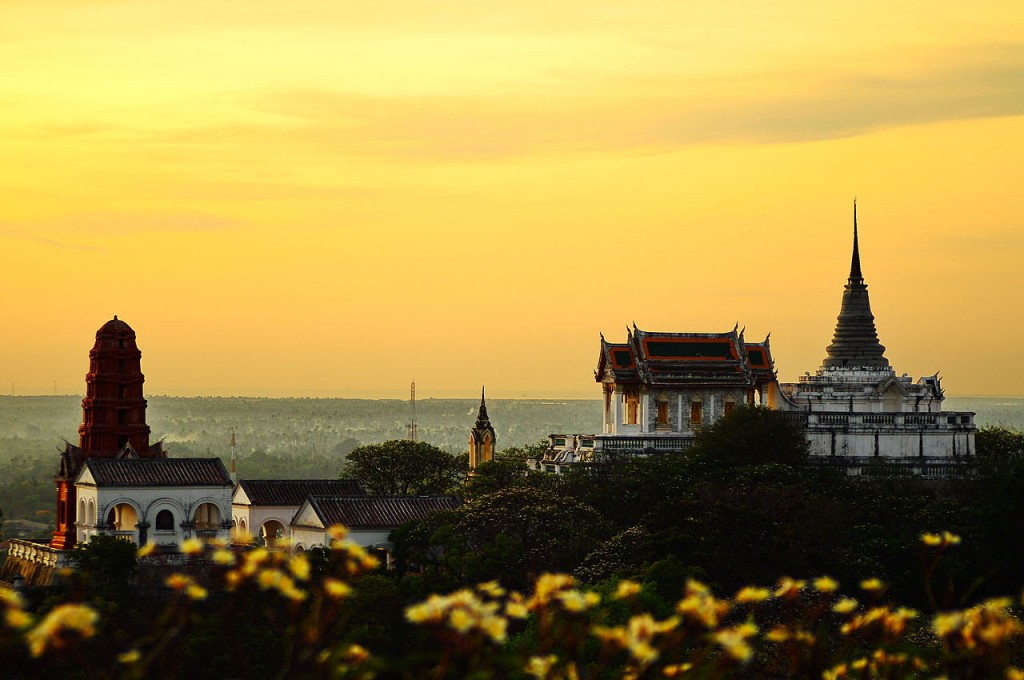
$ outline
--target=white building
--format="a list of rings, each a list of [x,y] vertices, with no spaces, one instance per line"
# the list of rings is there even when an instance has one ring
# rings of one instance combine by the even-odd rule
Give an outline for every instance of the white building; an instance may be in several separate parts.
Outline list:
[[[233,492],[231,511],[233,529],[237,537],[254,537],[257,543],[272,547],[277,539],[290,538],[292,518],[309,496],[365,496],[365,490],[357,480],[345,479],[279,480],[248,480],[242,479]]]
[[[365,548],[390,552],[393,547],[389,541],[391,531],[411,521],[422,519],[432,512],[456,510],[462,502],[455,496],[311,496],[302,504],[291,523],[293,550],[300,551],[320,546],[330,546],[330,538],[327,531],[330,526],[343,525],[348,529],[348,539]]]
[[[78,543],[85,543],[94,535],[103,533],[122,537],[140,545],[152,543],[175,548],[188,538],[215,539],[228,539],[230,528],[232,482],[220,458],[88,458],[75,480],[78,509],[76,526]]]
[[[937,374],[914,381],[906,374],[898,375],[884,356],[885,348],[879,341],[861,268],[855,203],[853,248],[850,273],[844,291],[833,340],[827,349],[827,356],[815,374],[806,374],[796,383],[782,385],[786,408],[806,413],[805,425],[813,456],[838,458],[853,466],[884,461],[920,466],[925,475],[929,465],[943,465],[973,456],[975,434],[974,413],[943,411],[944,394]]]

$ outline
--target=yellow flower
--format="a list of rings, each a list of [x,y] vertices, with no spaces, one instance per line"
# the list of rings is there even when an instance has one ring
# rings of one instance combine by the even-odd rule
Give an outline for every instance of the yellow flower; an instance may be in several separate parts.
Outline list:
[[[927,546],[932,547],[944,547],[953,545],[957,545],[961,543],[961,537],[945,530],[941,535],[937,534],[925,533],[920,536],[921,541]]]
[[[1005,672],[1005,676],[1006,680],[1024,680],[1024,670],[1019,669],[1014,667],[1008,667]]]
[[[834,592],[838,589],[839,585],[835,580],[827,576],[823,576],[814,580],[812,584],[817,591],[828,593]]]
[[[494,641],[500,643],[505,642],[507,635],[507,620],[498,616],[486,616],[480,623],[480,629]]]
[[[547,604],[556,592],[567,589],[572,588],[575,583],[574,579],[570,576],[564,574],[544,573],[537,579],[534,594],[528,604],[530,608]]]
[[[458,608],[453,610],[449,613],[448,620],[450,626],[457,631],[464,634],[474,626],[475,622],[468,611],[462,608]]]
[[[323,584],[325,593],[332,599],[341,599],[351,594],[352,590],[348,584],[338,579],[328,577],[324,579]]]
[[[476,588],[478,591],[493,598],[499,598],[504,596],[506,592],[496,580],[478,584]]]
[[[556,596],[566,611],[574,613],[580,613],[596,605],[600,602],[600,596],[596,593],[591,592],[583,593],[577,590],[570,590],[557,593]]]
[[[525,619],[528,615],[528,609],[522,602],[512,601],[507,601],[505,608],[505,614],[510,617],[520,619]]]
[[[132,649],[117,656],[118,662],[124,664],[133,664],[137,662],[141,659],[141,652],[137,649]]]
[[[686,589],[686,596],[677,605],[677,611],[698,621],[708,628],[716,627],[721,617],[727,613],[730,607],[728,602],[715,599],[708,588],[704,584],[692,579],[688,579]]]
[[[140,559],[147,557],[155,551],[156,544],[151,542],[141,547],[137,551],[137,557]]]
[[[30,653],[33,657],[40,657],[47,647],[60,648],[65,644],[62,635],[65,631],[73,631],[84,637],[92,637],[95,633],[95,625],[99,618],[98,613],[87,605],[75,604],[63,604],[56,607],[46,615],[38,625],[26,634],[26,641],[29,647]]]
[[[823,680],[835,680],[847,676],[848,666],[845,664],[840,664],[823,672]]]
[[[676,664],[668,665],[663,668],[663,673],[665,676],[670,678],[680,676],[691,670],[693,666],[692,663],[684,663],[682,664]]]
[[[761,602],[771,597],[771,592],[766,588],[747,586],[738,591],[733,600],[738,603],[754,603]]]
[[[242,582],[243,578],[242,574],[236,570],[231,570],[225,574],[225,582],[228,590],[234,590]]]
[[[0,603],[10,607],[24,608],[24,599],[18,592],[4,585],[0,584]]]
[[[183,541],[180,547],[180,553],[187,555],[192,555],[202,553],[204,548],[203,542],[197,538],[192,538]]]
[[[348,648],[345,653],[346,660],[355,665],[365,663],[370,657],[369,651],[357,644],[351,644]]]
[[[348,531],[346,527],[342,525],[333,525],[326,530],[328,534],[333,540],[342,541],[347,537]]]
[[[631,599],[641,592],[642,587],[641,584],[628,580],[623,580],[618,583],[616,591],[613,596],[613,599],[618,600]]]
[[[796,597],[800,591],[806,586],[806,582],[802,580],[795,580],[788,577],[784,577],[779,580],[778,586],[774,594],[775,597],[791,599]]]
[[[758,632],[758,627],[750,622],[716,631],[711,638],[732,658],[743,663],[749,661],[753,654],[753,650],[747,640]]]
[[[882,590],[885,586],[883,582],[875,577],[861,581],[860,586],[863,590],[870,592],[877,592]]]
[[[194,582],[192,578],[184,574],[178,573],[173,573],[165,579],[165,585],[175,590],[182,590],[190,585]]]
[[[203,600],[207,598],[208,592],[204,587],[194,584],[185,589],[186,596],[190,599],[195,600]]]
[[[235,562],[234,554],[230,550],[222,549],[215,550],[212,555],[212,560],[217,564],[225,566],[232,566]]]
[[[298,579],[304,581],[309,579],[311,571],[311,567],[308,558],[302,554],[297,554],[290,558],[289,563],[289,568],[293,575]]]
[[[8,626],[17,629],[27,628],[32,622],[32,617],[21,609],[10,608],[5,613],[5,619]]]
[[[855,599],[847,597],[842,597],[833,605],[832,610],[838,613],[846,614],[852,612],[858,607],[858,603]]]
[[[208,592],[205,588],[197,584],[193,578],[187,575],[175,573],[168,576],[165,580],[165,585],[173,589],[184,593],[189,599],[196,600],[202,600],[207,598]]]
[[[543,680],[547,678],[549,673],[554,665],[558,661],[558,657],[554,655],[542,656],[531,656],[528,661],[524,671],[528,674],[533,676],[539,680]]]

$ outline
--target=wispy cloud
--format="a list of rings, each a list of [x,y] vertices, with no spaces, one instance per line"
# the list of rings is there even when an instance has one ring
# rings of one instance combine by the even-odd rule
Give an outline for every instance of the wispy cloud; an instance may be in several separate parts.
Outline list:
[[[490,98],[441,95],[378,97],[314,89],[279,91],[252,98],[249,107],[284,118],[279,124],[227,124],[157,133],[162,142],[237,145],[279,151],[283,148],[306,149],[346,156],[363,156],[408,162],[457,162],[574,153],[629,151],[658,151],[709,143],[769,144],[834,139],[896,127],[957,120],[1024,114],[1024,43],[985,46],[935,55],[933,67],[901,75],[823,74],[786,81],[786,73],[762,74],[718,82],[665,78],[588,88],[588,94],[534,97],[525,92]]]

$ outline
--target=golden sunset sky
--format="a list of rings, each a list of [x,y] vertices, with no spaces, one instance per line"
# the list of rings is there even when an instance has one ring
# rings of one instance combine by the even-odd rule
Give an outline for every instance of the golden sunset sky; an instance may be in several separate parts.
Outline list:
[[[727,331],[738,321],[752,341],[770,333],[779,376],[787,382],[818,367],[830,341],[849,265],[853,198],[858,197],[862,259],[880,337],[896,370],[918,376],[941,371],[948,395],[1022,395],[1019,340],[1024,334],[1024,8],[1019,0],[839,3],[549,0],[353,1],[119,0],[0,1],[0,314],[0,393],[81,393],[95,330],[116,313],[137,331],[149,394],[404,396],[415,377],[420,397],[473,396],[484,382],[495,397],[600,396],[593,379],[600,334],[622,342],[627,324],[661,331]]]

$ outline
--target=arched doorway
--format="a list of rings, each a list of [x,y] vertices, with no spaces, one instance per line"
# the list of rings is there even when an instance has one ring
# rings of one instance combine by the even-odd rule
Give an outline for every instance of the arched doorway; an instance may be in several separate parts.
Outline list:
[[[197,537],[202,538],[215,538],[220,531],[222,521],[220,509],[213,503],[206,502],[201,504],[197,507],[193,516],[193,521]]]
[[[271,548],[278,547],[279,542],[287,536],[287,531],[283,523],[277,520],[268,520],[262,524],[259,530],[258,540],[259,544]]]
[[[126,503],[118,503],[108,511],[105,528],[107,533],[132,542],[137,542],[136,533],[136,526],[138,523],[138,515],[134,507]]]

